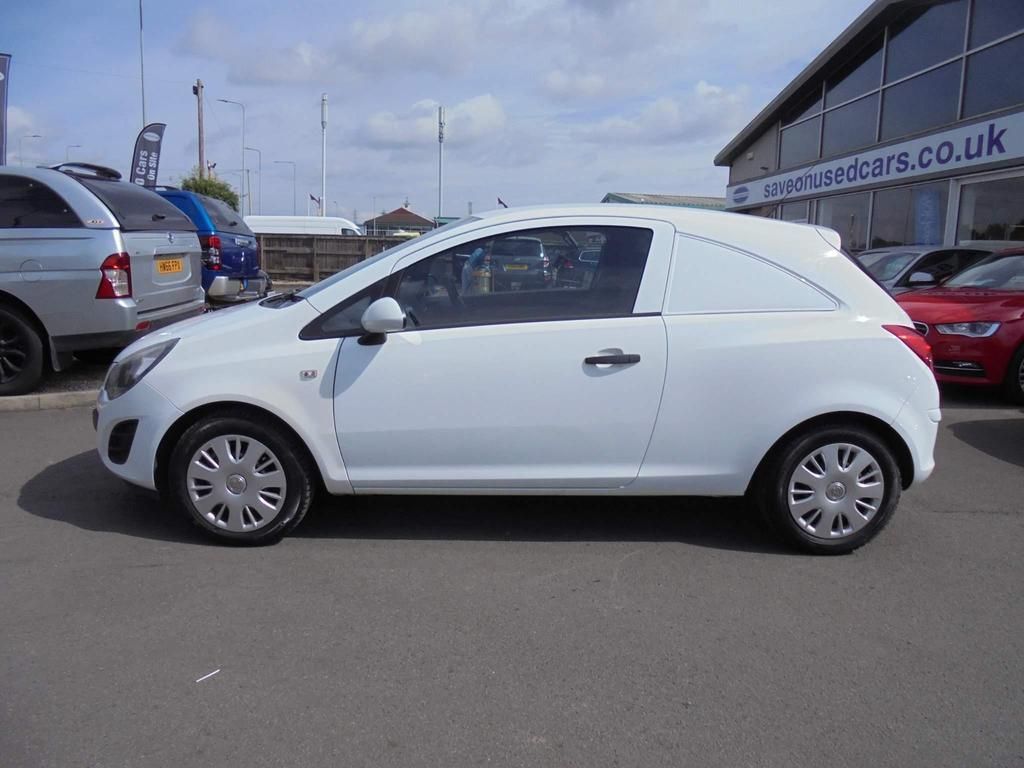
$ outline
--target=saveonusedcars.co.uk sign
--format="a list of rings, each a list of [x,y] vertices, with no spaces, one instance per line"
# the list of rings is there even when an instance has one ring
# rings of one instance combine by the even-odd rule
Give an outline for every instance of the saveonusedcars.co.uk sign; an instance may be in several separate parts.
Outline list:
[[[817,163],[810,166],[728,187],[728,208],[733,209],[850,190],[869,185],[888,182],[900,182],[942,171],[950,171],[1024,157],[1024,111],[903,142]]]

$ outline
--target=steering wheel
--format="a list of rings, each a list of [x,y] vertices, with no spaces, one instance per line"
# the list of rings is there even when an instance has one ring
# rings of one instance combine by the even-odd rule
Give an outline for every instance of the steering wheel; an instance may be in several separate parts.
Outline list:
[[[464,301],[458,292],[454,278],[449,276],[446,283],[446,288],[448,296],[452,304],[461,310],[465,308]]]

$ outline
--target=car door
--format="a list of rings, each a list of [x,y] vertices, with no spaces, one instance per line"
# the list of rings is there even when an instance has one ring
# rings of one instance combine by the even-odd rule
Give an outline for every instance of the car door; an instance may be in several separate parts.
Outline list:
[[[660,312],[674,229],[665,223],[628,220],[612,225],[605,219],[497,231],[428,255],[416,253],[397,263],[390,277],[344,303],[324,322],[341,327],[356,325],[358,315],[376,296],[393,295],[407,312],[407,329],[388,335],[382,343],[367,343],[354,328],[343,341],[336,370],[335,417],[339,445],[354,489],[449,489],[610,488],[626,485],[636,478],[656,421],[666,369],[666,336]],[[516,286],[488,275],[484,258],[470,276],[461,275],[469,255],[479,248],[500,253],[502,241],[515,237],[561,243],[570,238],[600,254],[590,288],[571,288],[544,281]]]

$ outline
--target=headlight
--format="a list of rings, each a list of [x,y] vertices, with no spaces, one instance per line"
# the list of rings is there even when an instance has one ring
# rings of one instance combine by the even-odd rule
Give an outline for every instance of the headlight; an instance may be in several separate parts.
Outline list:
[[[146,348],[134,353],[123,359],[115,362],[108,371],[103,388],[108,400],[113,400],[130,390],[171,351],[178,342],[176,338]]]
[[[939,333],[947,335],[956,335],[977,338],[984,338],[992,336],[998,329],[1000,325],[998,322],[966,322],[962,323],[940,324],[934,326]]]

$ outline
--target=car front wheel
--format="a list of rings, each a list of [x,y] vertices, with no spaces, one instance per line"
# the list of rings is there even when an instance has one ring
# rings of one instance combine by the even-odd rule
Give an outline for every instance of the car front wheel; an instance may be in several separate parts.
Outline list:
[[[272,426],[264,426],[238,416],[219,416],[200,421],[186,431],[172,452],[167,491],[173,504],[182,510],[206,533],[223,542],[254,545],[274,543],[298,525],[310,507],[314,493],[314,473],[304,450],[293,437]]]
[[[797,437],[779,450],[762,475],[757,501],[766,520],[785,540],[806,552],[818,554],[846,554],[867,543],[888,523],[898,503],[901,491],[900,470],[891,449],[871,432],[857,427],[823,429]]]
[[[1007,396],[1013,403],[1024,403],[1024,344],[1017,351],[1012,359],[1007,372],[1005,383],[1005,388]]]

